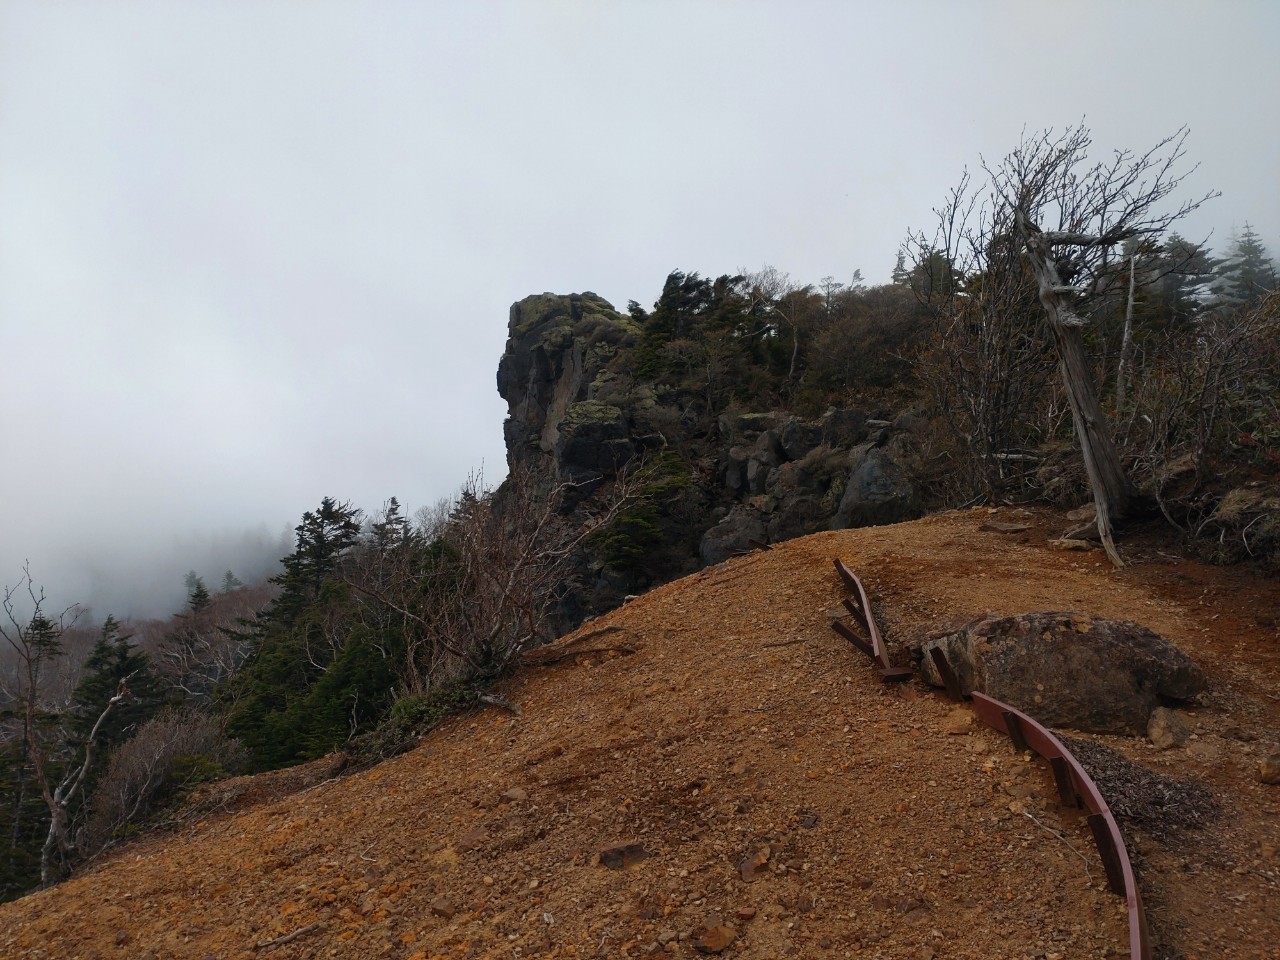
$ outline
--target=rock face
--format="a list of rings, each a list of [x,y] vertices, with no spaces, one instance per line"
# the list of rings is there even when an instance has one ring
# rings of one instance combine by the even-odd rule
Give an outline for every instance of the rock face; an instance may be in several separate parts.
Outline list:
[[[507,346],[498,368],[497,385],[510,410],[504,429],[509,465],[530,468],[544,483],[572,483],[581,497],[610,482],[625,468],[660,469],[659,494],[631,524],[638,537],[612,553],[602,548],[583,557],[586,582],[594,583],[591,596],[578,598],[574,616],[602,611],[630,594],[750,548],[750,541],[774,542],[822,530],[898,522],[921,515],[920,496],[903,464],[914,424],[908,415],[890,423],[859,410],[833,409],[813,421],[777,412],[726,412],[709,409],[704,390],[681,389],[637,375],[637,352],[644,332],[636,321],[593,293],[529,296],[511,307]]]
[[[935,647],[943,651],[966,692],[978,690],[1025,711],[1047,725],[1100,733],[1146,735],[1152,711],[1164,700],[1187,700],[1208,688],[1203,671],[1183,653],[1153,631],[1129,621],[1113,621],[1070,612],[1039,612],[1010,617],[983,616],[957,629],[939,631],[913,643],[926,678],[937,686],[943,685],[928,652]]]
[[[553,458],[563,480],[618,470],[631,457],[628,424],[622,410],[598,397],[600,378],[610,360],[633,343],[638,332],[631,321],[594,293],[563,296],[545,294],[528,297],[512,306],[509,321],[509,338],[497,372],[498,392],[508,402],[509,414],[503,429],[510,463],[514,464]]]

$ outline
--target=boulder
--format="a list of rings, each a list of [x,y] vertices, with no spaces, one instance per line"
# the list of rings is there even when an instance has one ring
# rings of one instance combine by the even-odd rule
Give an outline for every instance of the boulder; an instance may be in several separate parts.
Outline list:
[[[767,537],[765,518],[761,511],[749,504],[739,504],[734,506],[724,518],[703,535],[700,546],[700,557],[704,566],[721,562],[734,554],[751,549],[750,540],[766,541]]]
[[[777,432],[778,440],[788,460],[799,460],[823,442],[823,429],[820,424],[807,422],[792,418],[785,422]]]
[[[1075,612],[1037,612],[1006,617],[986,615],[955,629],[944,628],[912,643],[927,681],[943,686],[928,652],[935,647],[945,654],[965,693],[976,689],[1026,712],[1044,724],[1099,733],[1146,735],[1151,713],[1164,700],[1184,701],[1207,689],[1206,675],[1193,661],[1161,636],[1134,622],[1102,619]]]
[[[745,492],[749,495],[759,495],[765,492],[772,466],[753,456],[747,462],[745,474]]]
[[[743,495],[748,488],[747,471],[750,455],[749,451],[741,446],[735,446],[730,448],[724,457],[721,468],[723,486],[728,493],[735,496]]]
[[[718,422],[719,430],[723,436],[737,439],[753,437],[766,430],[772,429],[779,425],[784,419],[781,415],[774,413],[764,413],[754,412],[732,415],[726,414],[721,416]]]
[[[1164,750],[1185,745],[1190,735],[1190,729],[1176,712],[1166,707],[1156,707],[1151,714],[1147,726],[1147,737],[1157,749]]]
[[[769,467],[773,467],[786,462],[789,458],[780,440],[778,431],[773,430],[767,430],[758,437],[751,454],[752,458]]]
[[[829,529],[870,526],[900,522],[917,516],[920,511],[919,498],[907,472],[898,461],[890,447],[868,442],[854,448],[849,455],[849,473],[839,505],[829,524]]]
[[[861,410],[832,408],[828,410],[818,422],[822,432],[823,441],[833,447],[851,447],[865,440],[868,414]]]

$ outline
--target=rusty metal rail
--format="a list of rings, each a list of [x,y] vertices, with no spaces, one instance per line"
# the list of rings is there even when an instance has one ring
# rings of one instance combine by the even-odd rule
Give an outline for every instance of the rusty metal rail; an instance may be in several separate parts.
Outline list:
[[[1151,960],[1149,938],[1141,896],[1123,838],[1108,805],[1094,782],[1072,754],[1051,732],[1027,714],[977,691],[971,693],[975,713],[988,725],[1008,735],[1017,750],[1033,750],[1050,763],[1061,801],[1064,805],[1084,808],[1089,812],[1087,818],[1105,870],[1111,892],[1125,897],[1129,921],[1129,947],[1132,960]]]
[[[1125,897],[1128,916],[1130,960],[1151,960],[1149,935],[1141,896],[1122,835],[1112,813],[1094,781],[1060,740],[1031,716],[975,690],[969,694],[976,714],[984,723],[1009,736],[1016,749],[1034,751],[1049,762],[1062,804],[1087,810],[1087,819],[1102,861],[1111,892]],[[913,669],[892,667],[871,610],[870,600],[860,579],[838,558],[833,560],[836,571],[855,597],[843,599],[842,605],[865,630],[869,643],[841,620],[832,620],[831,627],[872,660],[875,671],[885,681],[903,681],[914,675]],[[942,650],[932,649],[932,659],[950,696],[958,700],[965,696],[954,671]]]
[[[869,644],[856,635],[847,625],[838,620],[832,622],[832,628],[869,656],[875,664],[876,672],[884,682],[901,682],[911,678],[915,672],[909,668],[894,667],[885,649],[881,635],[872,613],[869,597],[861,580],[838,557],[833,561],[837,572],[855,596],[843,600],[843,604],[852,616],[862,625],[870,640]]]

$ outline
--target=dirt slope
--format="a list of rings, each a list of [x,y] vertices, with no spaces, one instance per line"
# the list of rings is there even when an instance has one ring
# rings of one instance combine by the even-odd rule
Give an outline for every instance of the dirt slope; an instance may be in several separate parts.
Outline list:
[[[1216,690],[1189,713],[1197,735],[1188,748],[1157,754],[1145,741],[1095,737],[1150,767],[1209,785],[1223,812],[1200,831],[1135,836],[1155,934],[1167,957],[1279,957],[1280,789],[1256,782],[1256,764],[1276,734],[1280,662],[1276,582],[1209,568],[1130,542],[1131,568],[1113,572],[1100,553],[1056,553],[1044,546],[1062,522],[1058,516],[967,511],[898,526],[821,534],[738,559],[654,591],[589,626],[618,628],[581,646],[627,646],[635,652],[582,655],[527,672],[500,691],[522,709],[520,717],[496,708],[451,719],[409,754],[347,779],[325,781],[323,765],[239,783],[238,803],[174,833],[141,841],[59,888],[0,907],[0,956],[17,958],[592,957],[722,950],[737,957],[1066,958],[1122,956],[1126,939],[1122,901],[1105,891],[1099,862],[1082,823],[1059,808],[1047,769],[1014,753],[1004,737],[967,725],[967,711],[916,684],[886,688],[828,627],[828,612],[843,594],[830,562],[837,554],[865,577],[891,641],[933,620],[991,610],[1073,609],[1141,621],[1180,645],[1208,668]],[[980,532],[981,522],[1021,518],[1033,526],[1023,535]]]

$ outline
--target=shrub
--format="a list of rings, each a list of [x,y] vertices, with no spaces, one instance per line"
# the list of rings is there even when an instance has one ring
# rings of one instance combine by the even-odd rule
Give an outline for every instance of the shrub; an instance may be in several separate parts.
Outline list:
[[[91,857],[118,840],[136,831],[159,806],[183,795],[197,784],[224,777],[242,763],[243,751],[238,741],[227,739],[218,718],[193,710],[168,710],[142,725],[135,736],[114,750],[90,799],[89,814],[80,848]]]

